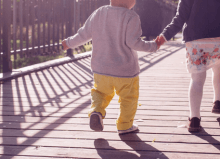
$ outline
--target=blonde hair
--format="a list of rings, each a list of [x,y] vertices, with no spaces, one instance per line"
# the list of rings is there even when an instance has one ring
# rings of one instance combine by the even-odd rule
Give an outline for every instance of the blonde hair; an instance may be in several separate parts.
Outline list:
[[[130,9],[131,5],[130,7],[131,4],[131,1],[136,1],[134,0],[110,0],[111,5],[113,6],[124,7]]]

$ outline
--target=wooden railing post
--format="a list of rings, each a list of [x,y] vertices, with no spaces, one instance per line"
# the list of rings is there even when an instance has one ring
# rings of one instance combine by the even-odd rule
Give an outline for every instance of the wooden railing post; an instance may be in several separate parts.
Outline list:
[[[3,0],[3,31],[3,62],[3,73],[7,72],[11,72],[12,70],[11,53],[11,33],[10,35],[11,29],[10,30],[11,21],[11,11],[12,13],[11,6],[11,1],[9,0]]]
[[[75,9],[74,7],[76,2],[74,1],[76,0],[69,0],[67,4],[68,11],[67,12],[67,21],[66,30],[67,34],[66,35],[67,37],[72,36],[73,36],[73,28],[74,24],[73,26],[74,19],[73,14],[74,16],[74,9]],[[73,56],[73,51],[72,49],[68,49],[67,52],[67,56]]]

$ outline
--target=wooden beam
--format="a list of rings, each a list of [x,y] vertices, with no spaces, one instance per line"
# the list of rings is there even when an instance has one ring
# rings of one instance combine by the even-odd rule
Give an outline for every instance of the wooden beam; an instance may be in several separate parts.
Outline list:
[[[66,21],[68,21],[66,25],[67,37],[72,36],[73,36],[73,26],[75,26],[75,15],[76,11],[75,13],[76,0],[71,1],[73,0],[69,1],[68,2],[68,7],[67,5],[68,10],[67,13],[68,11],[67,17],[68,15],[68,20]],[[73,56],[73,51],[72,49],[68,49],[67,52],[67,56]],[[75,29],[74,27],[74,31],[75,33]]]
[[[3,73],[7,72],[11,72],[12,70],[11,53],[10,54],[11,48],[11,43],[10,45],[11,39],[10,33],[11,31],[11,1],[7,0],[3,0],[3,22],[4,20],[3,27]]]

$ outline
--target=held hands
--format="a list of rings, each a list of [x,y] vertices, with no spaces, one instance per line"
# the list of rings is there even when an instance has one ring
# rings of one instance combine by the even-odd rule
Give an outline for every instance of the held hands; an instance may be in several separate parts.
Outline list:
[[[156,40],[154,40],[157,44],[158,50],[162,44],[163,45],[166,41],[162,35],[158,36],[157,36]]]
[[[154,40],[157,44],[157,49],[159,49],[161,45],[163,45],[166,41],[162,35],[158,36],[157,36],[156,40]],[[66,40],[63,40],[62,42],[63,50],[68,50],[69,48],[66,43]]]
[[[62,42],[63,50],[68,50],[69,48],[66,43],[66,40],[63,40]]]

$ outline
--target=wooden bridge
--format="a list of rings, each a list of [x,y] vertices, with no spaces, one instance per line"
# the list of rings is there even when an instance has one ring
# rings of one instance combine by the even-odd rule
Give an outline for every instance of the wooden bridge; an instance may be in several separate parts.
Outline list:
[[[141,69],[140,78],[140,94],[138,111],[135,117],[135,121],[139,126],[139,132],[118,136],[115,123],[119,109],[118,96],[115,97],[107,109],[107,114],[104,120],[105,127],[103,132],[95,132],[89,129],[89,119],[87,113],[90,106],[90,90],[93,85],[93,78],[90,69],[90,57],[86,57],[79,60],[51,67],[49,66],[36,70],[32,69],[32,73],[25,72],[22,76],[2,81],[0,85],[0,128],[1,134],[0,143],[0,159],[38,159],[67,158],[71,159],[75,158],[132,159],[140,158],[145,159],[164,159],[168,158],[175,159],[180,158],[219,159],[220,153],[220,120],[219,115],[212,114],[211,111],[213,92],[211,84],[211,73],[209,70],[204,89],[204,95],[201,110],[203,131],[199,133],[192,134],[187,131],[186,125],[189,112],[188,109],[188,89],[190,78],[185,67],[185,46],[178,42],[170,42],[165,45],[156,53],[139,53],[139,60]],[[14,70],[14,73],[6,76],[1,74],[1,80],[6,77],[8,78],[23,70]]]

